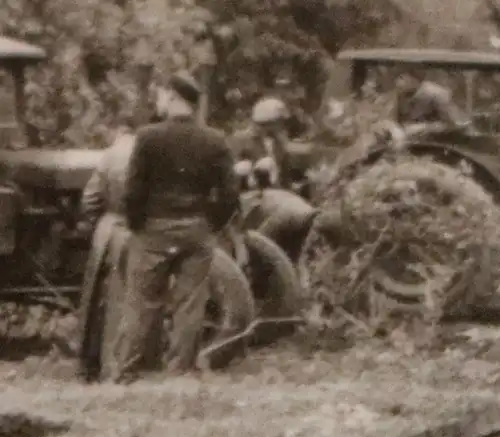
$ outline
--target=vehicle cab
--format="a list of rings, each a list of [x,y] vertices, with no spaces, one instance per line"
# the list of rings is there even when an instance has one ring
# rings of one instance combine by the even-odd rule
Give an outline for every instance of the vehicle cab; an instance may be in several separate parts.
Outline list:
[[[461,72],[464,81],[465,99],[464,111],[470,116],[478,132],[490,135],[500,133],[500,112],[494,111],[476,111],[477,83],[478,73],[500,73],[500,55],[495,53],[471,51],[458,51],[439,49],[384,49],[346,50],[338,54],[337,60],[341,62],[349,62],[351,66],[351,89],[357,98],[362,98],[364,85],[368,78],[370,71],[382,66],[410,72],[414,70],[440,70],[451,73]]]
[[[350,72],[351,90],[358,99],[363,98],[363,89],[371,71],[380,66],[395,69],[399,72],[425,70],[440,70],[446,73],[460,73],[463,79],[465,99],[462,109],[469,119],[472,129],[465,130],[452,128],[406,131],[404,146],[410,153],[430,155],[454,165],[464,160],[474,167],[474,176],[492,193],[500,199],[500,160],[498,156],[500,145],[500,112],[492,107],[485,110],[477,110],[477,87],[480,73],[500,73],[500,54],[474,51],[457,51],[438,49],[404,49],[382,48],[380,49],[350,50],[340,52],[337,57],[337,61],[350,63]],[[358,153],[348,151],[349,158],[346,162],[358,162],[373,155],[374,151],[368,149]],[[379,154],[388,147],[377,144],[375,148]],[[396,114],[398,110],[396,101]]]

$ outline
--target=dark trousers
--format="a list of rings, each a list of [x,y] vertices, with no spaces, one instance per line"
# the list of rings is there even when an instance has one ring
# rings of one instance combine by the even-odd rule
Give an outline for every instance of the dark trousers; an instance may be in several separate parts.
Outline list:
[[[139,371],[161,366],[161,354],[150,353],[147,347],[153,343],[161,344],[163,336],[163,319],[166,314],[171,316],[172,322],[168,340],[168,365],[170,369],[186,370],[194,365],[200,344],[206,307],[210,294],[210,285],[209,276],[212,260],[213,247],[208,233],[201,233],[196,230],[169,229],[162,232],[143,232],[134,234],[130,240],[127,270],[127,283],[123,304],[123,309],[116,348],[116,371],[113,379],[119,381],[134,378]],[[147,362],[147,357],[157,362]]]

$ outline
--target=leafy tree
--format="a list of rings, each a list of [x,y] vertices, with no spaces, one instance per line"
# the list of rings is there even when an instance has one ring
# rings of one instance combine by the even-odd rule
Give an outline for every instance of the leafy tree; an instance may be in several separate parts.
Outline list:
[[[4,0],[0,13],[0,33],[45,46],[49,56],[49,63],[28,71],[28,118],[41,144],[63,144],[69,147],[103,147],[109,143],[111,134],[122,124],[130,123],[137,105],[139,65],[150,62],[153,66],[155,83],[162,85],[173,71],[187,68],[200,76],[200,48],[203,35],[213,42],[217,60],[210,88],[210,123],[228,127],[248,116],[250,107],[258,97],[266,93],[280,94],[295,109],[297,133],[308,123],[308,117],[319,107],[327,74],[324,59],[333,54],[354,35],[371,35],[385,23],[386,18],[366,0],[268,0],[87,0],[83,2],[69,2],[62,0]]]

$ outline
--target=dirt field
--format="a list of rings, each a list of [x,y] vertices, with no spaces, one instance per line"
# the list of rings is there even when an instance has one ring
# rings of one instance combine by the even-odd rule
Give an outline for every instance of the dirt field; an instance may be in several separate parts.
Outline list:
[[[498,335],[495,329],[462,327],[460,334],[446,340],[445,352],[420,354],[411,348],[407,339],[394,337],[390,345],[380,340],[370,340],[351,349],[334,352],[304,352],[293,342],[283,343],[271,350],[254,351],[243,361],[235,364],[226,373],[173,376],[156,375],[127,387],[106,384],[86,386],[77,383],[74,377],[74,363],[63,360],[54,353],[40,357],[31,356],[16,362],[0,361],[0,390],[2,394],[0,422],[0,436],[31,436],[56,435],[57,427],[45,434],[40,425],[28,427],[26,415],[33,424],[38,418],[60,425],[63,435],[76,437],[91,436],[200,436],[322,437],[391,436],[485,436],[500,423],[500,368],[497,364],[500,348],[494,344]],[[421,434],[425,429],[441,427],[437,433]]]

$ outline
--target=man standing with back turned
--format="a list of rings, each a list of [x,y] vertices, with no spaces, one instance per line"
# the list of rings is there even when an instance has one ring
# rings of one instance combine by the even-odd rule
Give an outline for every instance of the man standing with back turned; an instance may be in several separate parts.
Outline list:
[[[132,155],[124,194],[125,218],[132,232],[129,249],[127,272],[127,286],[124,298],[124,311],[119,332],[117,355],[118,368],[114,379],[118,382],[133,380],[139,371],[145,352],[144,347],[159,317],[163,316],[165,308],[172,318],[172,328],[169,340],[169,368],[183,370],[193,366],[196,359],[206,304],[209,297],[208,273],[211,265],[214,234],[228,222],[239,206],[237,182],[233,173],[234,159],[221,134],[209,128],[197,126],[191,119],[176,119],[145,127],[138,131],[135,149]]]
[[[125,258],[128,239],[130,233],[125,223],[124,196],[127,169],[136,143],[136,135],[120,135],[113,145],[106,150],[102,161],[89,180],[83,192],[81,204],[84,215],[95,226],[95,231],[86,271],[80,307],[79,334],[76,346],[78,352],[82,376],[88,381],[110,377],[116,366],[114,352],[116,331],[125,280],[125,263],[120,260]],[[199,87],[195,79],[185,72],[179,72],[171,77],[168,88],[161,91],[156,102],[155,118],[161,120],[172,119],[194,120],[200,92]],[[154,361],[161,354],[160,346],[153,341],[148,343],[151,359],[146,358],[144,362]],[[157,321],[160,327],[162,321]]]

